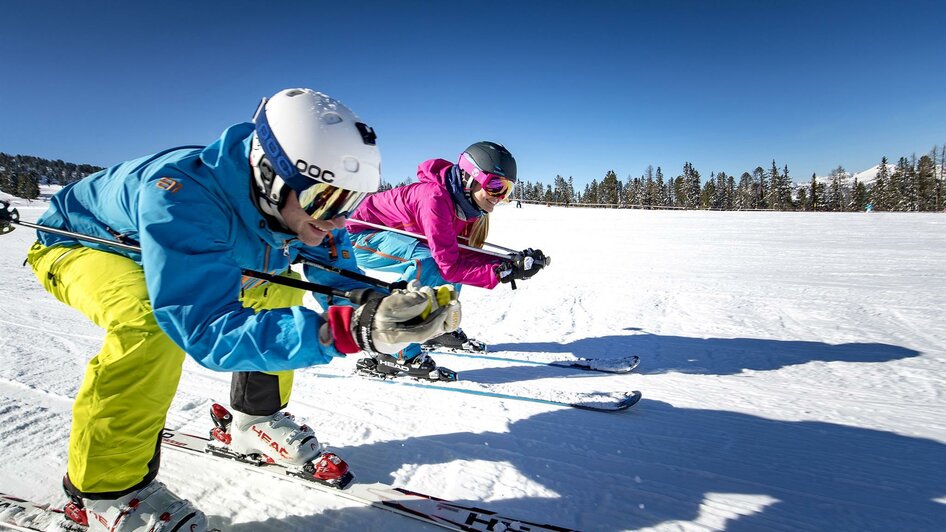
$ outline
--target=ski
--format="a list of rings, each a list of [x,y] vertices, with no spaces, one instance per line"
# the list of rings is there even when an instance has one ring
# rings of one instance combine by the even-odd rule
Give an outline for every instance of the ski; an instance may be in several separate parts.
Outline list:
[[[641,391],[603,393],[570,392],[564,396],[559,393],[551,392],[551,396],[545,396],[507,393],[491,389],[486,385],[477,384],[470,381],[458,381],[442,385],[430,382],[424,382],[404,376],[390,377],[370,376],[355,371],[355,376],[366,378],[374,382],[481,396],[499,399],[529,402],[574,408],[582,410],[601,412],[616,412],[626,410],[639,402],[642,396]],[[335,378],[348,378],[352,376],[319,372],[318,377]]]
[[[40,504],[9,495],[0,493],[0,528],[22,531],[53,531],[84,532],[86,528],[74,523],[67,518],[61,509],[56,508],[48,504]]]
[[[247,469],[263,472],[326,493],[335,495],[363,505],[382,509],[410,518],[451,530],[466,531],[504,531],[567,532],[573,529],[510,518],[485,509],[459,504],[435,497],[381,483],[364,484],[356,482],[349,484],[347,488],[340,489],[302,479],[292,475],[288,469],[278,464],[268,464],[256,465],[220,456],[208,451],[209,438],[185,433],[166,428],[162,433],[162,444],[169,448],[239,465]]]
[[[621,374],[632,372],[640,364],[640,358],[635,355],[616,359],[575,357],[577,358],[549,361],[539,361],[520,358],[489,355],[479,352],[437,348],[426,352],[430,354],[436,354],[516,363],[534,365],[559,367],[586,371]]]

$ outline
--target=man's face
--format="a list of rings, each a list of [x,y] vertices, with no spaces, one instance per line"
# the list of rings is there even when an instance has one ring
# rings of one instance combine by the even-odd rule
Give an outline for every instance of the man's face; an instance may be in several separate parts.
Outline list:
[[[329,220],[316,220],[310,217],[300,205],[296,191],[290,191],[284,206],[280,209],[280,213],[288,228],[306,245],[315,246],[320,245],[330,231],[345,228],[346,217],[342,215]]]

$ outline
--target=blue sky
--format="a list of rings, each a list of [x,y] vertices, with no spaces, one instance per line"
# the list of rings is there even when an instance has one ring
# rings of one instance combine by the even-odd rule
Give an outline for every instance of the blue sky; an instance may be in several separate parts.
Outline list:
[[[649,164],[662,167],[665,175],[678,175],[688,160],[706,177],[715,171],[737,174],[776,162],[801,181],[841,165],[854,172],[876,165],[883,154],[893,159],[946,143],[946,2],[668,1],[431,1],[263,2],[257,1],[53,2],[33,0],[0,3],[0,98],[4,111],[0,129],[0,151],[106,166],[172,146],[209,143],[229,124],[249,120],[260,98],[290,86],[311,86],[343,101],[378,131],[384,179],[393,183],[414,176],[417,163],[435,156],[453,160],[471,142],[490,139],[505,144],[518,159],[521,179],[551,183],[555,175],[572,176],[580,186],[613,170],[622,178],[641,175]]]

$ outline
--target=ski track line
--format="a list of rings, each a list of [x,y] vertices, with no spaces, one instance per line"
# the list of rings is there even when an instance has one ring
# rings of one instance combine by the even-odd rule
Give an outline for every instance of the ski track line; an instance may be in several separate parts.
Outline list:
[[[5,378],[0,377],[0,389],[6,388],[6,392],[10,393],[11,397],[15,399],[18,397],[23,398],[40,406],[47,406],[48,400],[52,399],[54,404],[58,406],[57,411],[69,412],[71,416],[72,404],[75,400],[70,397],[39,389],[31,385]]]
[[[61,337],[61,336],[78,338],[96,341],[100,343],[103,339],[103,335],[96,336],[62,332],[47,328],[39,327],[10,321],[2,319],[0,319],[0,324],[4,324],[17,327],[43,332],[55,337]]]
[[[928,334],[914,323],[915,320],[908,319],[901,311],[896,308],[887,308],[887,310],[900,324],[904,328],[910,331],[915,336],[925,341],[930,346],[936,346],[941,349],[944,344],[943,338],[936,338]]]

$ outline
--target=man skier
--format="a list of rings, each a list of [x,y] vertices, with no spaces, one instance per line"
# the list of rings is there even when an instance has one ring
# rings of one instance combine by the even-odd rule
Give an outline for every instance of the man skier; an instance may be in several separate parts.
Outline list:
[[[420,288],[414,285],[356,308],[316,295],[325,312],[321,314],[302,306],[303,291],[242,276],[243,268],[298,277],[288,269],[300,257],[348,270],[357,270],[344,218],[379,184],[380,160],[374,131],[339,101],[308,89],[287,89],[260,104],[252,123],[232,125],[210,146],[175,148],[111,167],[61,189],[38,224],[139,246],[140,253],[42,232],[27,258],[42,285],[61,301],[77,309],[105,330],[104,346],[89,363],[74,405],[65,488],[72,501],[66,511],[75,521],[87,520],[90,530],[206,530],[208,521],[202,512],[155,480],[159,465],[161,431],[180,378],[185,352],[206,368],[233,373],[230,402],[234,410],[226,440],[235,454],[265,454],[289,467],[309,472],[314,480],[330,482],[347,467],[325,467],[325,454],[311,429],[285,414],[294,369],[330,362],[332,358],[360,351],[391,353],[458,328],[461,308],[452,287]],[[305,266],[307,280],[347,291],[367,287],[323,269]],[[272,452],[266,440],[279,443],[279,452]]]

